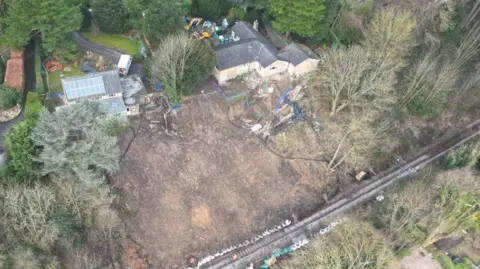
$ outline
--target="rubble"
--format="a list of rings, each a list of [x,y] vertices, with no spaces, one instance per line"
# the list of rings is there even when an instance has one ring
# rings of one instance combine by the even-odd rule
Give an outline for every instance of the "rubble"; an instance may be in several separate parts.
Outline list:
[[[261,82],[262,82],[262,78],[255,72],[250,72],[242,77],[242,82],[246,85],[249,90],[256,89]]]

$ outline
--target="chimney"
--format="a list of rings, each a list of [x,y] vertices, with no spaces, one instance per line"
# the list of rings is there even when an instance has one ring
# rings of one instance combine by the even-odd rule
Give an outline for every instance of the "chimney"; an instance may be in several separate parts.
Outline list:
[[[253,29],[257,31],[258,31],[258,24],[259,26],[258,20],[255,20],[253,24]]]

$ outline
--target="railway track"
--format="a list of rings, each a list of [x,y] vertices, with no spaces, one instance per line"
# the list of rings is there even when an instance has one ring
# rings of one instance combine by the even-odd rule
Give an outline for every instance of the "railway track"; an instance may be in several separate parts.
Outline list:
[[[389,169],[378,174],[368,181],[364,181],[351,191],[338,197],[331,202],[324,208],[305,219],[253,244],[237,249],[233,252],[226,254],[211,261],[200,267],[203,269],[244,269],[250,263],[259,261],[269,256],[275,250],[286,247],[305,238],[309,238],[325,226],[324,222],[326,219],[334,217],[354,207],[374,198],[380,192],[399,180],[420,169],[452,150],[464,144],[475,137],[480,134],[480,120],[478,120],[467,126],[461,131],[453,135],[446,136],[437,143],[413,157],[400,164],[399,162]],[[238,258],[234,261],[232,257],[234,254]]]

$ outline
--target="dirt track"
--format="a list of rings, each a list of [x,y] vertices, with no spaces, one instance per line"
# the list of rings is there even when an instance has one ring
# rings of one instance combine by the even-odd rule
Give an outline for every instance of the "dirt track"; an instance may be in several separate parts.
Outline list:
[[[189,255],[203,256],[244,240],[254,234],[279,223],[286,218],[290,218],[294,212],[298,215],[307,214],[323,203],[323,195],[328,189],[329,181],[323,165],[305,161],[286,161],[266,150],[261,142],[246,131],[236,128],[228,122],[226,114],[228,105],[216,94],[210,94],[189,99],[183,105],[174,122],[180,136],[172,138],[160,132],[161,126],[149,126],[149,121],[145,120],[142,124],[141,132],[130,148],[123,162],[121,172],[114,176],[114,184],[122,190],[123,198],[132,210],[137,211],[136,217],[127,217],[128,231],[134,239],[143,245],[154,268],[181,268]],[[120,138],[121,148],[125,148],[131,136],[127,133]],[[138,121],[133,123],[137,127]]]

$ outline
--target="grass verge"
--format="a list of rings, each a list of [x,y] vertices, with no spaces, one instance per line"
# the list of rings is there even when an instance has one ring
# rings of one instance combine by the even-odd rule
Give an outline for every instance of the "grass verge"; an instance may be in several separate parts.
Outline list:
[[[108,47],[114,48],[122,52],[136,57],[140,57],[139,51],[140,53],[140,43],[128,38],[121,35],[113,35],[102,33],[95,35],[91,33],[82,33],[83,36],[92,42]]]

